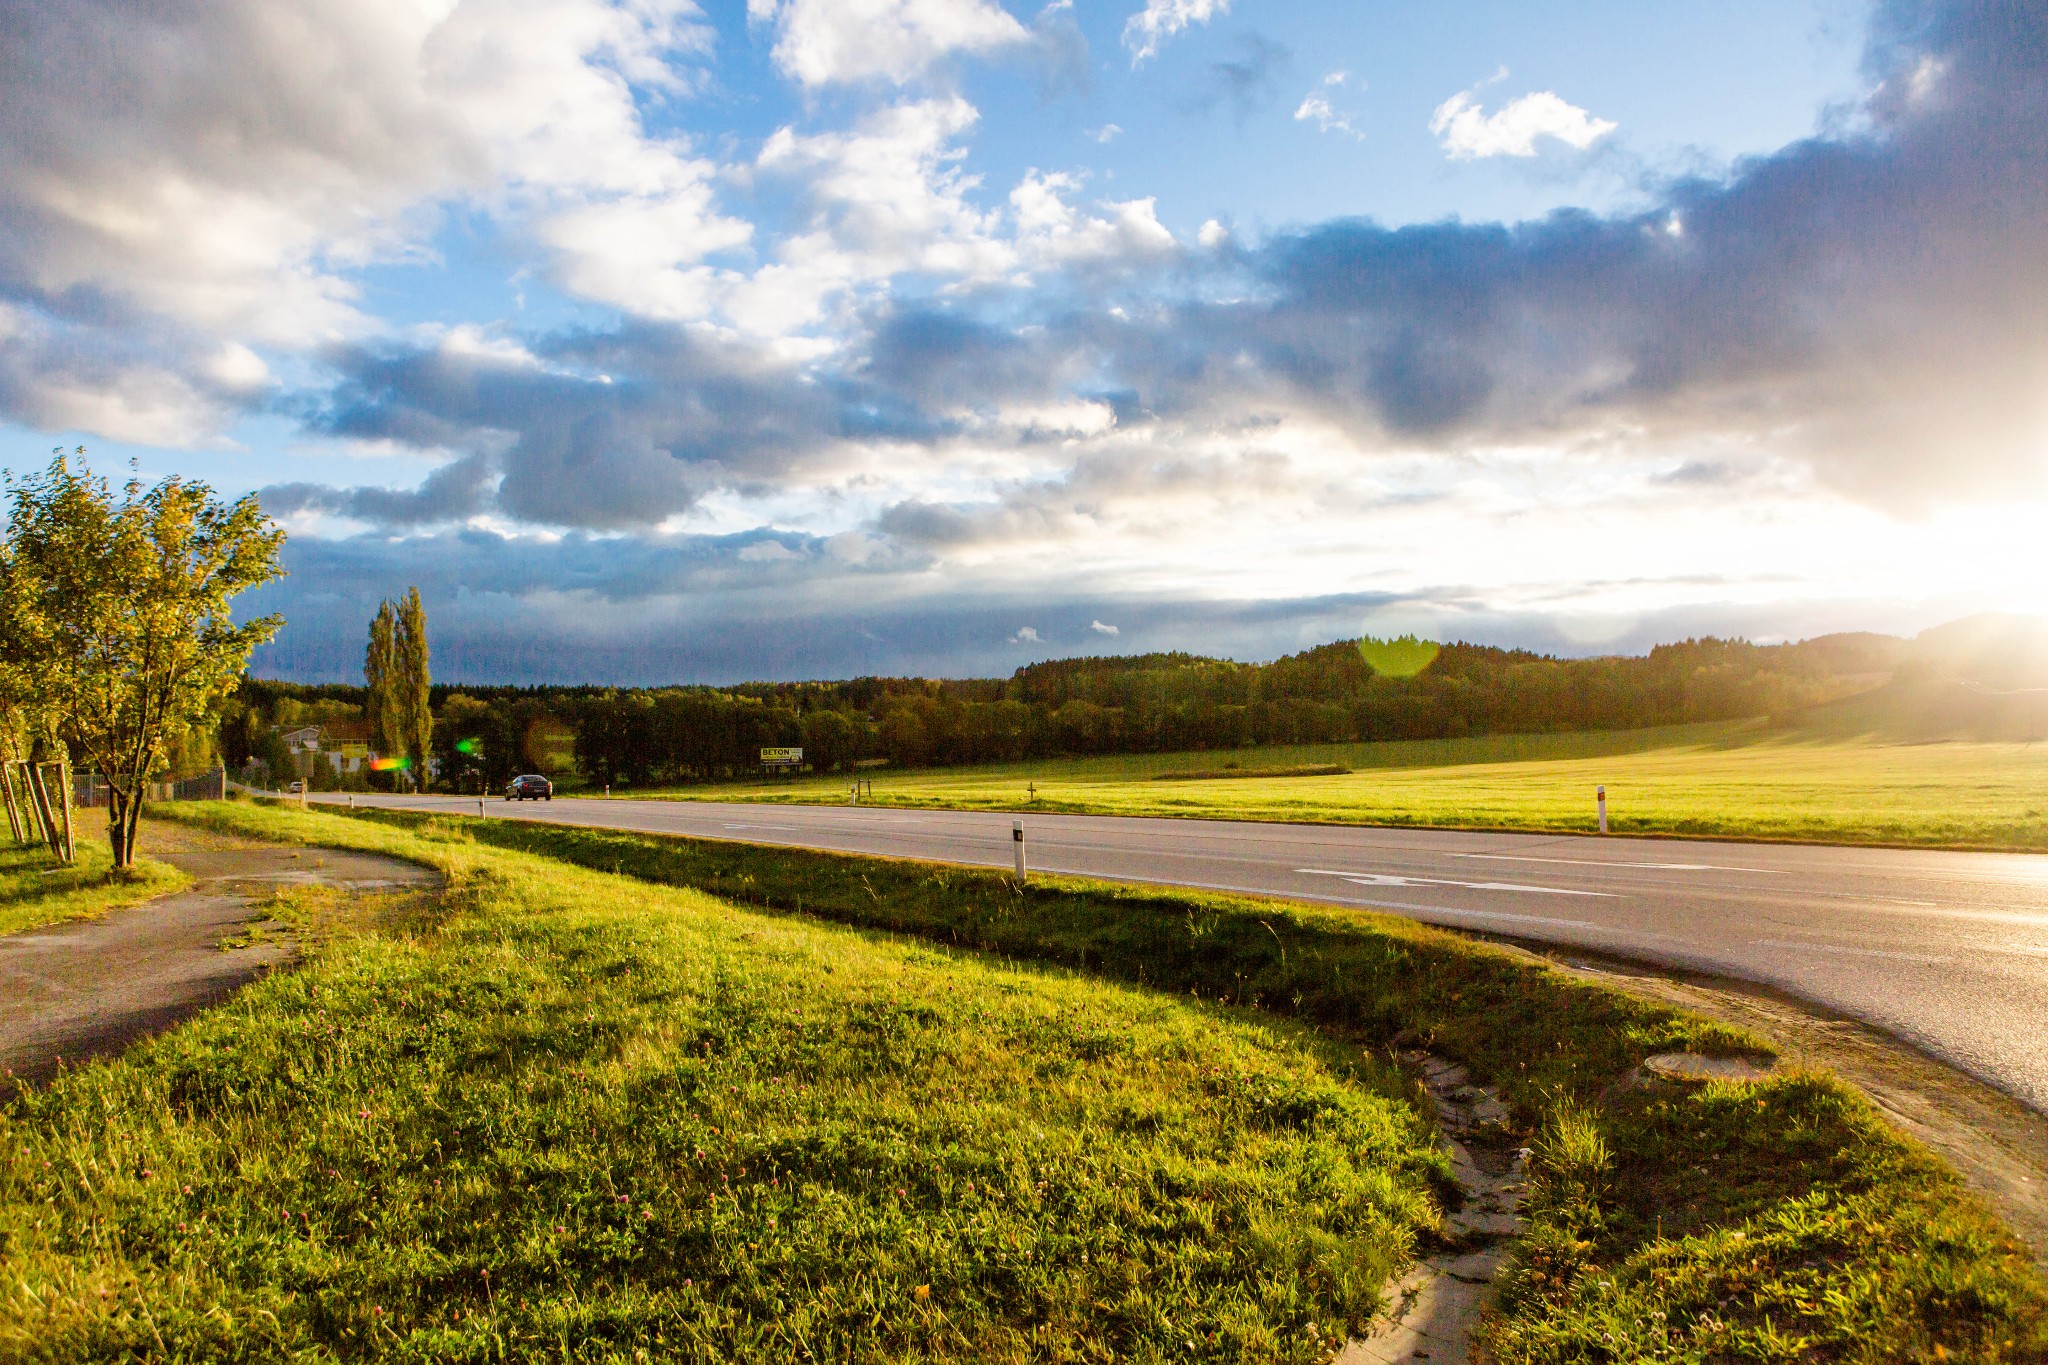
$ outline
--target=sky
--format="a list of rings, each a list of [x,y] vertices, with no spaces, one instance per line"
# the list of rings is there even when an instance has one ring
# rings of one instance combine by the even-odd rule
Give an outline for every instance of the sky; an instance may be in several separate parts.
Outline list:
[[[288,622],[255,665],[267,677],[352,678],[378,600],[421,587],[441,680],[651,684],[887,674],[998,675],[1040,658],[1171,649],[1257,660],[1368,632],[1602,654],[1705,633],[1776,640],[1858,628],[1907,633],[1972,611],[2048,609],[2048,8],[2021,0],[1722,0],[1709,4],[1231,0],[0,0],[0,464],[21,474],[80,444],[102,473],[192,477],[260,503],[288,529],[287,577],[242,601]]]

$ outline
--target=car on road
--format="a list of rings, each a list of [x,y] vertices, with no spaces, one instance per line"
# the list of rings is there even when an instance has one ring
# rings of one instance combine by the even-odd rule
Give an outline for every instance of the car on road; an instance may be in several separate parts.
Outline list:
[[[307,789],[304,780],[292,780],[285,789],[288,794],[301,794]]]
[[[552,782],[543,776],[534,774],[517,776],[508,783],[505,796],[505,800],[552,799]]]

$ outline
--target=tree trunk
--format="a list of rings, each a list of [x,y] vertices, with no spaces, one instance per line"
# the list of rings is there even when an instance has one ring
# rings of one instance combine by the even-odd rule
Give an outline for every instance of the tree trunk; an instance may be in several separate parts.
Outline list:
[[[128,856],[128,865],[132,865],[135,858],[139,832],[139,826],[144,804],[144,793],[146,789],[137,791],[129,804],[127,834],[125,845]]]
[[[109,833],[113,863],[116,868],[126,868],[132,865],[131,828],[127,810],[131,802],[129,795],[116,786],[110,784],[108,793]]]

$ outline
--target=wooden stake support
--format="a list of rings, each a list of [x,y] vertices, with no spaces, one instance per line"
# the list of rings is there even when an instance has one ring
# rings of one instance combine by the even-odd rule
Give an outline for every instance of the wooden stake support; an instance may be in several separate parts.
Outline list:
[[[43,823],[41,811],[36,803],[32,764],[26,760],[12,760],[5,764],[5,778],[10,797],[17,798],[23,829],[23,844],[43,843],[48,840],[47,826]],[[20,784],[18,797],[14,789],[17,778]]]
[[[52,852],[61,861],[65,861],[61,835],[41,771],[43,765],[24,763],[24,769],[28,780],[33,803],[41,823],[44,837]]]
[[[12,776],[12,760],[0,764],[0,796],[4,796],[4,802],[12,836],[17,845],[29,842],[22,820],[22,813],[17,804],[13,789]]]
[[[70,770],[67,759],[48,766],[57,768],[61,799],[60,807],[62,818],[62,861],[68,865],[75,862],[75,848],[72,815],[72,800],[73,794]]]

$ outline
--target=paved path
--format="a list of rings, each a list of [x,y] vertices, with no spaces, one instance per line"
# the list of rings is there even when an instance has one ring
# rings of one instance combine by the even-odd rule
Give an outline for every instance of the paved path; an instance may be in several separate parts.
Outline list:
[[[153,854],[184,869],[196,879],[187,889],[95,919],[73,921],[0,937],[0,1074],[38,1082],[53,1073],[60,1057],[66,1064],[119,1051],[217,1001],[292,957],[290,941],[266,940],[225,951],[222,944],[262,917],[251,902],[281,884],[327,884],[364,889],[431,884],[435,874],[416,866],[374,856],[335,851],[226,846]]]
[[[1202,821],[1024,814],[1031,866],[1040,870],[1260,893],[1383,909],[1442,925],[1606,952],[1761,982],[1883,1028],[2048,1113],[2048,857]],[[490,818],[516,818],[1002,866],[1010,864],[1012,815],[980,812],[565,798],[547,803],[485,802]],[[476,813],[477,798],[358,798],[362,802]]]

